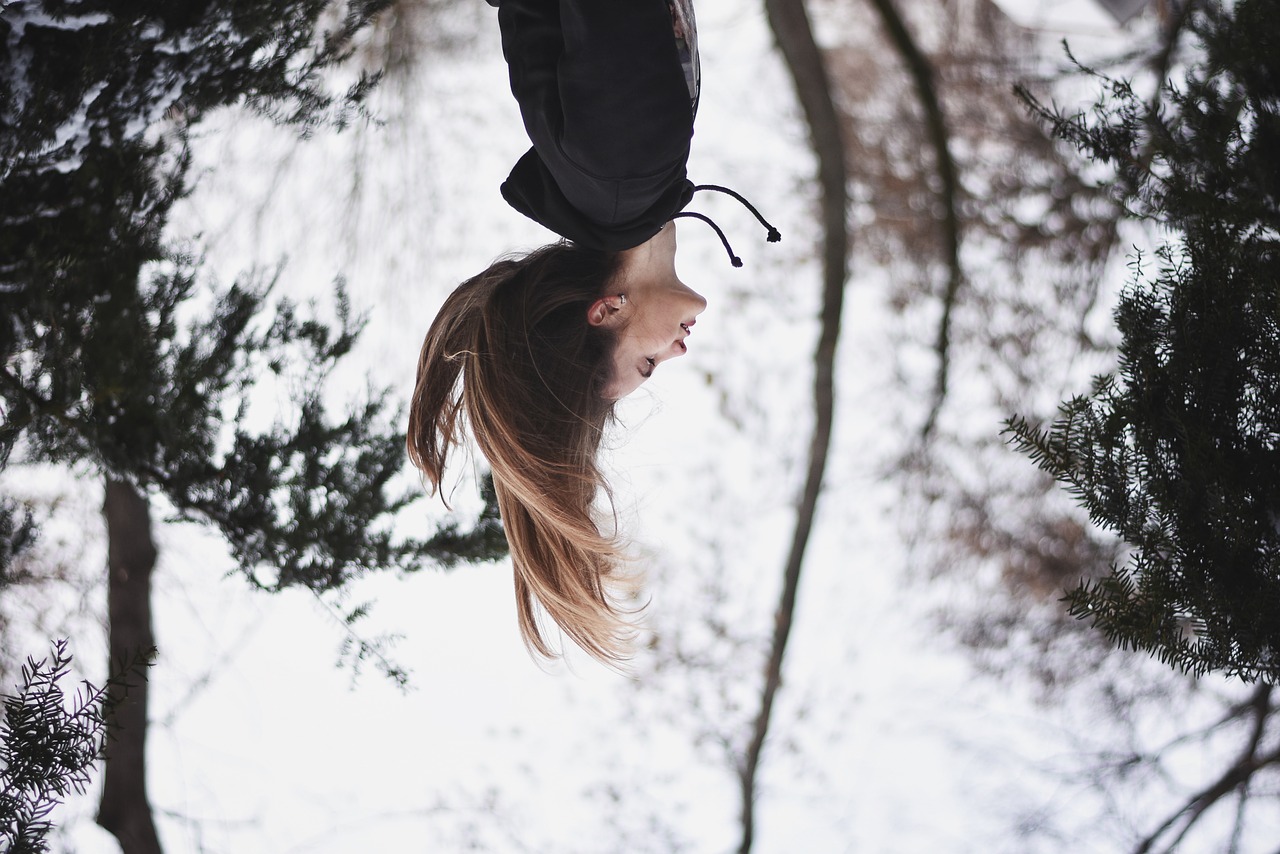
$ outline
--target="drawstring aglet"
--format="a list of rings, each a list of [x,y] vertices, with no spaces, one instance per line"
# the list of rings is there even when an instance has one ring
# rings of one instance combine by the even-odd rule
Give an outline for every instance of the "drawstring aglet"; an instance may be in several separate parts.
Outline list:
[[[720,185],[710,184],[704,184],[694,186],[694,192],[708,190],[725,194],[734,198],[748,210],[763,225],[767,228],[767,242],[780,242],[781,238],[780,232],[760,214],[757,208],[738,192]]]
[[[732,249],[726,237],[721,229],[708,217],[700,213],[688,211],[682,211],[673,215],[672,219],[683,217],[690,217],[698,219],[709,225],[715,232],[721,241],[733,267],[738,268],[743,266],[742,260],[734,254]]]

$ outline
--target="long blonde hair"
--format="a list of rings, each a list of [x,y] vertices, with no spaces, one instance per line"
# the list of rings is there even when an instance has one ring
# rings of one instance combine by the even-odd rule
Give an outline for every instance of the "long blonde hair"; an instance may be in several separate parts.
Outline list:
[[[597,659],[613,664],[628,656],[629,628],[609,589],[620,577],[621,548],[616,536],[602,533],[591,510],[597,493],[609,491],[596,460],[604,429],[613,418],[614,402],[603,393],[611,377],[615,332],[587,323],[587,308],[603,294],[619,269],[618,253],[592,250],[564,242],[545,246],[521,258],[503,258],[456,288],[444,303],[427,334],[420,355],[407,439],[409,455],[435,491],[440,487],[447,459],[467,422],[490,465],[514,568],[515,588],[521,633],[530,651],[549,658],[555,656],[540,627],[534,599],[572,640]]]

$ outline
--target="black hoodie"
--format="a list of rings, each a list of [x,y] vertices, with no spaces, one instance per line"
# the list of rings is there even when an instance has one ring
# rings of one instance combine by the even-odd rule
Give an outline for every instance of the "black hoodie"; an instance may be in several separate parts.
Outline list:
[[[685,176],[697,97],[685,79],[667,0],[501,0],[498,16],[511,85],[533,147],[517,162],[501,191],[513,208],[577,244],[616,251],[633,247],[649,239],[690,201],[694,188]]]

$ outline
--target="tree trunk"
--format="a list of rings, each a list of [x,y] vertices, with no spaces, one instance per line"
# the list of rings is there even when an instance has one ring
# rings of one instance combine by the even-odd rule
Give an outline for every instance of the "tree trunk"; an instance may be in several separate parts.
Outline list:
[[[109,667],[124,668],[140,654],[147,655],[154,646],[150,607],[150,581],[157,554],[152,537],[148,502],[132,484],[107,478],[104,507],[109,539],[108,574]],[[146,790],[147,678],[142,672],[116,707],[113,736],[107,747],[103,778],[103,789],[96,823],[116,836],[125,854],[162,854]]]
[[[818,158],[823,234],[823,292],[820,333],[814,356],[814,421],[806,478],[799,504],[791,547],[787,559],[769,656],[766,662],[759,709],[746,750],[738,769],[742,802],[740,854],[750,854],[754,840],[757,775],[769,729],[774,702],[781,686],[783,663],[793,619],[804,556],[814,522],[833,429],[834,407],[834,363],[839,336],[850,245],[847,218],[849,201],[847,191],[848,172],[840,120],[822,53],[816,42],[803,0],[765,0],[767,17],[792,78],[809,127],[811,144]]]

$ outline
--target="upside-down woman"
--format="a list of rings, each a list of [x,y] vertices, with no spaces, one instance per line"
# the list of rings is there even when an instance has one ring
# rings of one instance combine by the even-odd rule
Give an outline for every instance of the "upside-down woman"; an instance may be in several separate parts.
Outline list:
[[[509,205],[564,238],[523,256],[502,258],[458,287],[446,300],[425,338],[409,417],[409,457],[437,490],[465,422],[492,468],[504,529],[510,545],[521,631],[531,651],[553,657],[537,616],[538,605],[584,650],[606,663],[628,656],[628,623],[610,593],[623,557],[617,535],[602,532],[593,510],[597,494],[609,489],[597,465],[597,453],[617,400],[632,392],[663,363],[680,355],[706,301],[675,274],[676,217],[696,217],[712,226],[735,266],[741,266],[720,229],[702,214],[683,211],[697,189],[730,190],[692,185],[685,175],[700,85],[696,30],[690,0],[488,0],[497,11],[510,81],[532,144],[501,188]],[[771,242],[780,235],[765,222]]]

